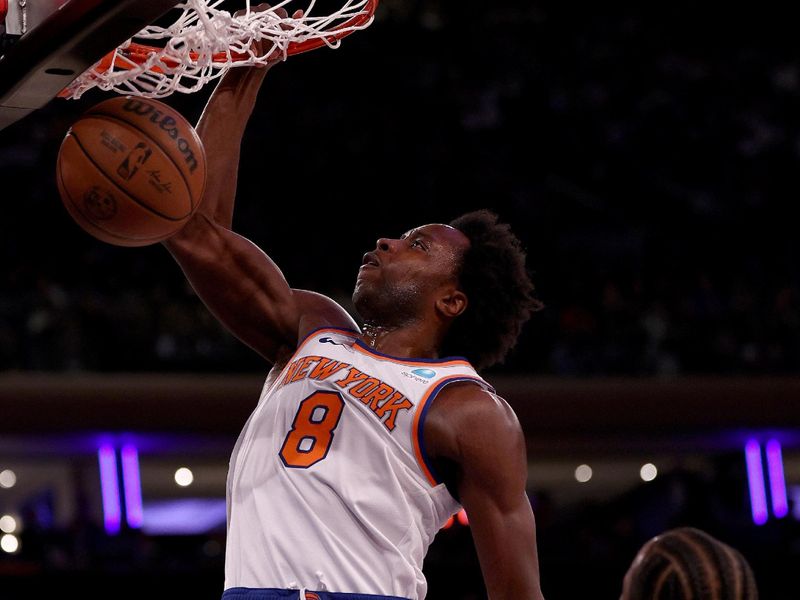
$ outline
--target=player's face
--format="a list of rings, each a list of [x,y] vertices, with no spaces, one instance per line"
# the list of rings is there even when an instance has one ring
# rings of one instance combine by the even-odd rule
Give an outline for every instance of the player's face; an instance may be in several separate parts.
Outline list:
[[[457,272],[460,258],[469,246],[469,241],[461,232],[447,225],[431,224],[412,229],[397,239],[382,238],[377,241],[376,249],[365,254],[359,271],[353,296],[355,307],[365,320],[385,325],[399,325],[408,320],[424,317],[426,309],[431,307],[439,294],[457,284]]]

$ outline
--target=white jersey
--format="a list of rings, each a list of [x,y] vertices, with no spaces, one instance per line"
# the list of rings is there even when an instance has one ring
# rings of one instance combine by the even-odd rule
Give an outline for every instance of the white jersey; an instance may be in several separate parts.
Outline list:
[[[228,529],[225,568],[225,588],[287,588],[392,596],[417,600],[425,597],[427,586],[421,567],[429,544],[448,518],[460,508],[427,461],[422,434],[425,415],[435,396],[449,383],[471,380],[491,390],[464,359],[420,360],[394,358],[372,350],[350,330],[322,329],[311,333],[300,345],[279,376],[266,386],[234,449],[228,475]]]

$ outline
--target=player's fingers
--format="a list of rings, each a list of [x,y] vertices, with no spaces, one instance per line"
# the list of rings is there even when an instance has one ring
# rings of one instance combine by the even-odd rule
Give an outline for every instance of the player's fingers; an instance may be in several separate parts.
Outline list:
[[[292,15],[292,19],[301,19],[304,13],[301,9],[297,9]],[[286,30],[292,29],[292,25],[286,22],[281,22],[281,28]],[[288,16],[286,12],[287,11],[283,11],[283,15],[281,17],[284,21],[288,21]]]
[[[254,55],[258,57],[265,57],[269,60],[267,64],[256,65],[260,68],[266,68],[284,59],[283,52],[272,42],[266,39],[253,41],[251,48]],[[284,29],[291,29],[290,25],[282,21],[288,20],[288,14],[285,8],[281,7],[277,7],[271,11],[281,22],[280,26]],[[256,6],[250,8],[251,12],[263,12],[271,9],[271,5],[267,3],[262,3]],[[303,13],[301,9],[295,11],[292,16],[294,20],[302,17]],[[234,15],[234,17],[239,17],[246,14],[246,9],[239,9]]]
[[[269,10],[272,6],[268,3],[262,3],[250,8],[250,12],[263,12]],[[247,14],[247,9],[239,9],[234,13],[234,17],[239,17]],[[283,10],[284,14],[281,18],[285,18],[285,10],[283,8],[279,8],[275,10],[276,13]]]

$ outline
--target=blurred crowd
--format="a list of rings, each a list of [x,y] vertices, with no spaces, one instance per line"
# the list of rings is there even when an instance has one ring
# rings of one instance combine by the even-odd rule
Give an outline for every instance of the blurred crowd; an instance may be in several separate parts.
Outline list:
[[[244,141],[235,227],[272,254],[293,286],[326,292],[347,306],[361,255],[381,236],[397,236],[420,222],[446,221],[469,209],[488,206],[510,223],[525,243],[538,292],[548,309],[534,316],[514,353],[499,370],[561,376],[786,373],[800,372],[800,271],[792,205],[797,194],[795,168],[800,150],[800,64],[791,21],[778,13],[756,14],[677,4],[656,7],[595,8],[503,1],[486,4],[384,0],[373,28],[348,38],[339,49],[294,57],[270,73]],[[103,245],[78,229],[60,205],[54,179],[55,156],[69,124],[104,94],[90,93],[77,103],[60,100],[0,133],[0,172],[6,190],[0,250],[0,370],[190,370],[249,371],[265,367],[251,351],[230,337],[200,304],[163,248],[122,249]],[[208,93],[165,99],[196,121]]]
[[[709,472],[677,467],[649,483],[641,483],[606,501],[585,499],[568,511],[545,489],[537,488],[527,491],[536,515],[540,570],[545,597],[555,600],[589,597],[619,598],[623,577],[644,542],[676,527],[697,527],[741,552],[754,571],[760,597],[775,600],[794,599],[793,569],[800,557],[800,522],[790,517],[769,520],[765,526],[753,526],[743,485],[744,467],[738,453],[717,455]],[[31,499],[23,510],[24,529],[20,535],[20,551],[14,554],[0,553],[0,575],[3,598],[49,597],[56,589],[61,593],[80,589],[84,598],[106,598],[110,588],[118,598],[140,598],[148,593],[161,597],[177,596],[211,600],[219,597],[223,583],[224,531],[217,529],[194,535],[145,535],[142,531],[125,529],[118,535],[109,536],[80,510],[66,529],[52,526],[53,496],[44,492]],[[469,526],[457,523],[438,533],[425,559],[424,570],[429,583],[430,599],[479,600],[486,597]]]

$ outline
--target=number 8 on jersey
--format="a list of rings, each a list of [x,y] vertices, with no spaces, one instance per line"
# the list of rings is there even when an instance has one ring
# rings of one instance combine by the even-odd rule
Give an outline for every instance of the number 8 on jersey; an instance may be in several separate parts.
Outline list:
[[[303,400],[300,404],[291,427],[284,441],[279,454],[283,462],[287,467],[296,468],[307,468],[322,460],[326,457],[329,450],[344,407],[344,401],[339,393],[327,391],[317,391]]]

